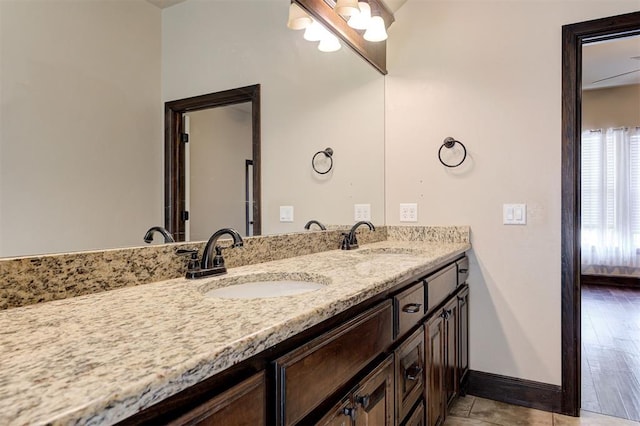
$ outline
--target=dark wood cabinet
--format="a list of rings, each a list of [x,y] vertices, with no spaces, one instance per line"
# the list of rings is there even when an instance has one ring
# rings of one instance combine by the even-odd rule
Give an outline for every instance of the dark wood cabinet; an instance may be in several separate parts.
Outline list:
[[[279,358],[275,361],[276,401],[277,410],[275,422],[279,425],[290,425],[300,421],[328,397],[349,381],[359,372],[391,345],[393,339],[392,302],[387,300],[344,324]]]
[[[394,377],[393,356],[390,355],[370,373],[356,385],[352,391],[326,413],[317,424],[321,426],[373,426],[394,425]]]
[[[468,285],[458,283],[461,276],[454,260],[431,274],[410,278],[396,288],[369,300],[349,311],[341,313],[284,342],[137,414],[122,423],[132,425],[148,424],[203,425],[208,426],[317,424],[327,426],[438,426],[444,423],[449,403],[465,389],[461,383],[468,375]],[[456,261],[464,267],[463,258]]]
[[[458,311],[458,377],[460,393],[463,396],[466,392],[466,386],[469,368],[469,307],[468,303],[469,295],[469,289],[466,285],[457,295]]]
[[[265,385],[265,376],[263,371],[247,379],[188,412],[167,424],[173,426],[183,425],[204,426],[260,426],[266,424]]]
[[[425,359],[426,373],[425,396],[427,411],[427,426],[437,426],[443,424],[445,418],[444,367],[445,359],[444,348],[445,336],[444,319],[441,313],[433,316],[426,322],[424,327],[425,337]]]

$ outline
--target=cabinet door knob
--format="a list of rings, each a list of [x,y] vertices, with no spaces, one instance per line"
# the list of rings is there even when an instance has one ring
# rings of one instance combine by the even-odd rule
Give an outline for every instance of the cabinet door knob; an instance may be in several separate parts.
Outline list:
[[[422,305],[418,303],[411,303],[406,305],[405,304],[402,308],[402,311],[408,313],[417,313],[419,312]]]
[[[347,416],[353,421],[355,421],[356,417],[356,409],[353,407],[347,407],[343,409],[342,414],[343,414]]]
[[[360,405],[366,410],[368,407],[370,403],[370,395],[365,395],[363,396],[357,396],[356,399],[356,403]]]
[[[414,381],[418,379],[423,370],[423,368],[417,363],[415,363],[405,370],[405,376],[407,380]]]

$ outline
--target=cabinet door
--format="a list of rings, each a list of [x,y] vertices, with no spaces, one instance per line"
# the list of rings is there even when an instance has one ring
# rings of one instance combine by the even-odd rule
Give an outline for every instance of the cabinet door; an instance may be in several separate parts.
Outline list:
[[[265,425],[265,384],[264,371],[242,382],[192,410],[168,424],[173,426],[182,425],[215,426],[254,426]]]
[[[448,407],[458,394],[458,333],[459,319],[457,298],[453,298],[445,306],[443,310],[445,325],[445,352],[444,383],[446,394],[445,400]]]
[[[396,406],[397,420],[402,421],[415,404],[417,400],[421,398],[424,393],[424,364],[425,360],[424,345],[424,333],[421,327],[408,338],[395,350],[396,380]]]
[[[407,418],[406,422],[401,425],[403,426],[424,426],[425,422],[424,403],[421,401],[411,415]]]
[[[425,397],[427,408],[427,426],[436,426],[441,425],[444,421],[445,414],[444,391],[444,342],[445,336],[443,316],[437,315],[427,321],[425,325],[425,364],[427,375],[425,390]]]
[[[394,374],[393,357],[391,354],[386,360],[379,365],[376,369],[360,382],[360,385],[354,393],[353,398],[354,406],[356,407],[355,426],[380,426],[385,425],[390,426],[394,425]]]
[[[464,392],[464,385],[469,369],[469,348],[468,344],[469,334],[469,308],[468,304],[469,296],[469,288],[465,287],[457,296],[458,306],[458,378],[461,393]]]

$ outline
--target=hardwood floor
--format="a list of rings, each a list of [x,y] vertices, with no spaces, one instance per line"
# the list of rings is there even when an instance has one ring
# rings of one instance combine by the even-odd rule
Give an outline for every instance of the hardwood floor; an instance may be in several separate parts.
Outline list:
[[[582,409],[589,411],[632,420],[640,421],[640,289],[634,288],[582,285]]]

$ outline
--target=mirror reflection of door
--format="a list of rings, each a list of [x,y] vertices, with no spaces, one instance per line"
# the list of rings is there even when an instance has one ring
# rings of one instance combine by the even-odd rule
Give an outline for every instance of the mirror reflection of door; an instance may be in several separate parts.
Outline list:
[[[251,219],[247,214],[247,179],[252,179],[252,174],[247,173],[247,160],[252,160],[252,125],[251,102],[237,104],[183,113],[184,124],[189,134],[189,141],[186,146],[185,161],[185,175],[189,177],[185,183],[185,192],[186,209],[189,213],[189,219],[186,223],[185,231],[187,240],[194,241],[207,240],[212,233],[221,228],[232,227],[245,236],[251,236]]]

